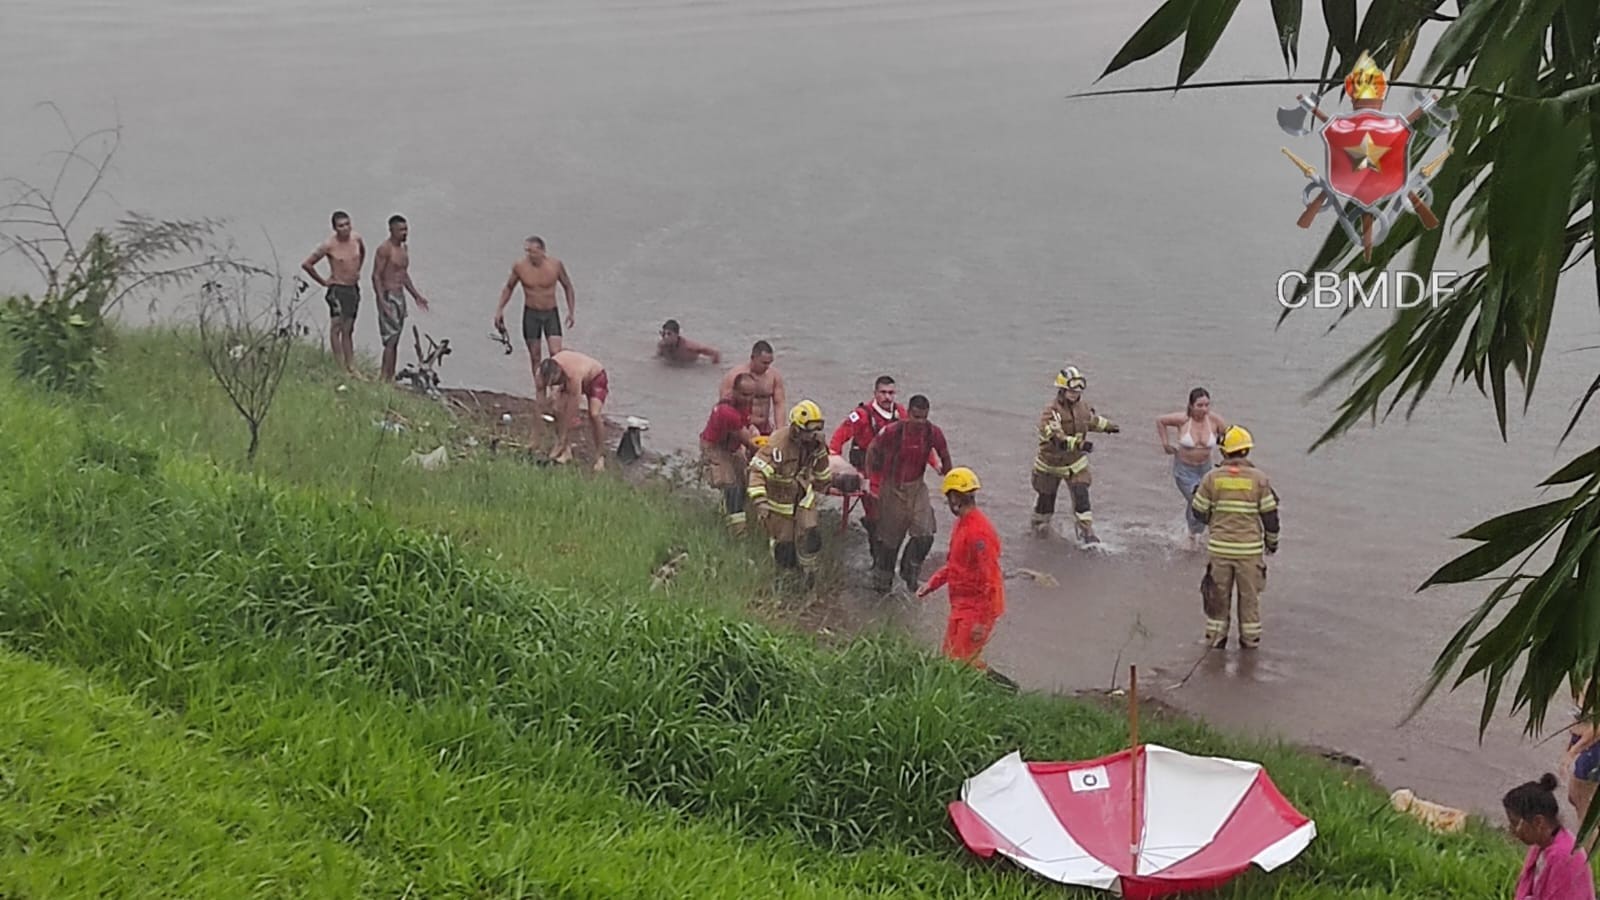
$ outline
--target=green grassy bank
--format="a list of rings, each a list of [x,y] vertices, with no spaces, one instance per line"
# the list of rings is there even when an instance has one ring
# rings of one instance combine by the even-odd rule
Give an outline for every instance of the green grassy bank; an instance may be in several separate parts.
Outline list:
[[[1075,759],[1113,751],[1125,741],[1124,720],[1072,700],[1004,694],[983,679],[887,636],[831,650],[750,621],[745,608],[771,579],[760,545],[728,541],[714,513],[659,490],[477,454],[430,473],[401,463],[410,451],[452,442],[453,423],[443,408],[337,378],[309,351],[286,379],[253,471],[242,469],[245,430],[179,336],[120,334],[101,399],[68,402],[0,378],[0,707],[0,896],[742,897],[1053,897],[1078,895],[961,851],[944,814],[964,778],[1015,748],[1031,759]],[[1481,823],[1465,835],[1436,836],[1388,810],[1385,797],[1310,755],[1230,738],[1191,723],[1152,723],[1145,738],[1191,751],[1258,759],[1320,830],[1309,851],[1275,875],[1252,872],[1219,895],[1229,898],[1507,896],[1522,854]],[[650,591],[650,571],[676,548],[690,556],[668,590]],[[398,436],[373,426],[392,408],[414,426]]]

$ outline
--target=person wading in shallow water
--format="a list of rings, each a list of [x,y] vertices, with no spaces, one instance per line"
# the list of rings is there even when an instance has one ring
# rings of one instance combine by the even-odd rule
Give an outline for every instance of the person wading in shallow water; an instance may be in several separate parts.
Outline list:
[[[1509,791],[1502,800],[1511,834],[1529,848],[1513,894],[1514,900],[1595,900],[1595,890],[1587,856],[1582,848],[1575,845],[1574,835],[1563,826],[1555,793],[1559,781],[1554,774],[1546,773],[1540,780],[1523,784]]]
[[[751,412],[751,422],[762,435],[771,435],[776,426],[775,419],[784,413],[786,401],[786,389],[782,376],[773,364],[774,352],[770,342],[763,340],[754,343],[748,362],[735,367],[725,374],[719,385],[719,399],[731,399],[734,379],[743,373],[755,377],[755,392]]]
[[[1121,429],[1082,400],[1087,378],[1076,366],[1066,366],[1055,377],[1056,397],[1042,410],[1037,433],[1038,445],[1030,482],[1037,496],[1032,524],[1035,535],[1049,536],[1060,484],[1066,482],[1073,503],[1077,535],[1081,545],[1099,544],[1099,538],[1094,532],[1089,490],[1091,482],[1088,453],[1094,448],[1088,437],[1090,432],[1118,433]]]
[[[1235,588],[1237,592],[1241,648],[1258,648],[1262,635],[1260,600],[1268,574],[1263,554],[1275,554],[1279,546],[1280,525],[1278,497],[1265,473],[1246,458],[1254,445],[1251,433],[1237,425],[1230,428],[1221,441],[1223,463],[1208,472],[1194,492],[1191,508],[1196,516],[1211,528],[1207,544],[1209,559],[1201,584],[1206,626],[1204,640],[1213,650],[1226,647]]]
[[[545,338],[552,357],[562,350],[562,324],[557,304],[555,289],[558,284],[564,289],[568,312],[565,325],[568,329],[575,327],[575,291],[564,262],[546,254],[545,242],[538,236],[529,236],[525,242],[525,254],[514,263],[500,296],[494,319],[494,326],[500,333],[505,333],[504,310],[519,283],[525,296],[521,330],[529,352],[531,369],[536,378],[541,358],[540,339]]]
[[[1222,418],[1211,411],[1211,397],[1204,387],[1196,387],[1190,393],[1186,411],[1161,416],[1156,421],[1158,437],[1165,453],[1173,456],[1172,473],[1176,484],[1184,499],[1185,513],[1192,548],[1199,547],[1199,537],[1207,527],[1189,508],[1194,491],[1212,466],[1215,447],[1229,426]],[[1175,447],[1169,440],[1168,428],[1177,429],[1178,439]]]

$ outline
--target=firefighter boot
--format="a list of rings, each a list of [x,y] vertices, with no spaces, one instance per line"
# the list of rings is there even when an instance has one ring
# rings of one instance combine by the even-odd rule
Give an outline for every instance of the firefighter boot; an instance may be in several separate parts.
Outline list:
[[[819,564],[822,547],[822,539],[820,529],[814,527],[809,529],[802,535],[797,547],[797,564],[801,573],[803,589],[809,591],[815,587],[816,573]]]
[[[1086,546],[1101,543],[1094,531],[1088,485],[1084,484],[1069,484],[1073,502],[1077,535],[1080,543]]]
[[[1039,492],[1037,496],[1031,522],[1033,533],[1036,537],[1045,538],[1051,534],[1051,524],[1054,515],[1056,500],[1056,494]]]
[[[880,594],[887,594],[893,587],[894,575],[895,550],[888,547],[882,543],[878,543],[873,556],[872,581],[872,589]]]
[[[913,537],[908,541],[906,550],[900,562],[899,574],[911,592],[915,593],[919,586],[918,581],[922,562],[931,550],[934,540],[932,535]]]
[[[875,519],[864,519],[862,521],[863,527],[867,535],[869,550],[869,557],[875,563],[878,557],[880,546],[877,536],[877,524]]]

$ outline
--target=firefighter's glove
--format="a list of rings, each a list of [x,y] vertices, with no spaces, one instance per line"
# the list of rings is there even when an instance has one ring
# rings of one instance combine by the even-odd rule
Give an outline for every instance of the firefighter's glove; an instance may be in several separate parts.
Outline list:
[[[1120,426],[1113,423],[1107,425],[1105,431],[1109,434],[1115,434],[1120,432]]]
[[[1083,453],[1088,453],[1092,452],[1094,446],[1092,441],[1084,440],[1079,448]]]

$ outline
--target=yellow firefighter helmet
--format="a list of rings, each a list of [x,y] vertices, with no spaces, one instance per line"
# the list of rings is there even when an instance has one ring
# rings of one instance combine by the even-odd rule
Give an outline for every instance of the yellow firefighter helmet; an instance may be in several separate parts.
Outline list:
[[[977,491],[981,486],[978,478],[973,470],[967,467],[954,467],[944,476],[941,488],[942,493],[948,494],[952,491],[965,494]]]
[[[1224,435],[1221,446],[1222,453],[1229,455],[1252,449],[1253,441],[1250,432],[1242,427],[1236,425],[1229,428]]]
[[[819,406],[811,400],[802,400],[793,407],[789,413],[789,424],[798,430],[807,431],[821,431],[824,426],[823,415]]]
[[[1067,366],[1059,371],[1054,382],[1055,387],[1061,389],[1082,390],[1086,388],[1086,379],[1080,370],[1074,366]]]

